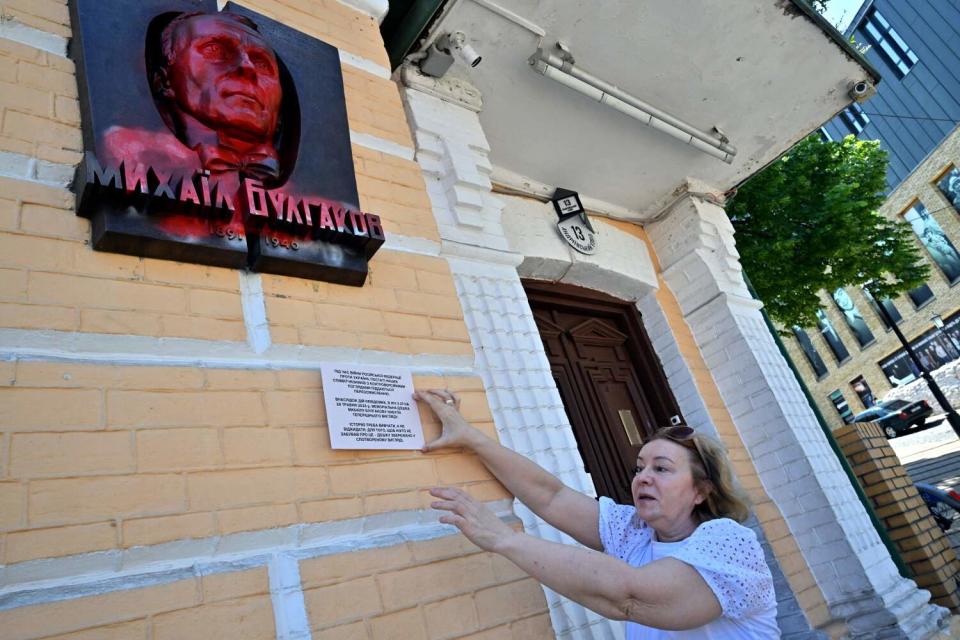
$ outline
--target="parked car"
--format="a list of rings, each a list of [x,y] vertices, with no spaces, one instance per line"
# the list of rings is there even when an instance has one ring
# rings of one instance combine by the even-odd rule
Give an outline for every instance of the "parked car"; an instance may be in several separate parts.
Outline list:
[[[898,399],[883,402],[864,411],[854,416],[853,422],[877,422],[889,440],[910,430],[923,428],[927,418],[934,412],[929,404],[924,400],[913,402]]]
[[[945,532],[949,530],[960,512],[960,493],[952,489],[944,490],[932,485],[918,482],[915,486],[919,494],[926,503],[939,527]]]

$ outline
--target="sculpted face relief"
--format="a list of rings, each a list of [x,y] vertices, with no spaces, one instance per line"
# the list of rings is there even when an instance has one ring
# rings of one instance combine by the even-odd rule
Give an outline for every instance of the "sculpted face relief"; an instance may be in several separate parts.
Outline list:
[[[164,34],[163,46],[169,66],[165,69],[168,95],[178,110],[209,128],[246,141],[266,143],[271,142],[276,130],[282,96],[278,63],[273,51],[257,31],[235,19],[218,15],[197,15],[172,24]]]
[[[213,0],[126,2],[122,0],[70,0],[81,55],[78,59],[85,146],[83,166],[79,169],[80,215],[91,218],[94,249],[330,281],[357,287],[365,284],[369,260],[385,240],[378,216],[360,212],[338,52],[334,47],[244,7],[229,5],[220,10]],[[185,13],[176,11],[177,4],[195,9]],[[126,20],[110,22],[120,12]]]

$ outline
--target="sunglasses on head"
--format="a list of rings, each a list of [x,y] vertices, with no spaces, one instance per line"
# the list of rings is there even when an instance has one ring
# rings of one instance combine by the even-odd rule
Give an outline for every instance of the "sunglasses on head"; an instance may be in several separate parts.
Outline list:
[[[694,429],[685,425],[677,425],[660,428],[655,435],[678,441],[684,441],[690,439],[695,433]]]

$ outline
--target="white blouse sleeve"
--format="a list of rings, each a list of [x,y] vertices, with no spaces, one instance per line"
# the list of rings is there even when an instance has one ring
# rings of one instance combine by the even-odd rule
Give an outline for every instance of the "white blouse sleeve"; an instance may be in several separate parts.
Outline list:
[[[644,522],[635,517],[636,511],[635,507],[618,504],[608,497],[599,497],[599,533],[604,552],[625,561],[628,553],[636,544],[645,542],[649,537],[649,529]]]
[[[708,584],[720,603],[724,616],[735,620],[776,605],[772,576],[755,533],[751,530],[729,519],[724,518],[705,522],[699,526],[686,545],[673,556],[696,569]]]

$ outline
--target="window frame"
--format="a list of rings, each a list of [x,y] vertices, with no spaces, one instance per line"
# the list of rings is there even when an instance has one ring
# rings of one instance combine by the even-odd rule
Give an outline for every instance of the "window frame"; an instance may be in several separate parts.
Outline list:
[[[867,40],[876,47],[878,52],[895,72],[899,78],[904,78],[919,62],[919,58],[906,42],[874,6],[869,9],[865,15],[860,27]]]
[[[793,326],[791,329],[802,353],[803,353],[817,381],[821,380],[829,375],[829,370],[824,360],[820,354],[806,330],[798,326]],[[810,350],[819,362],[819,364],[822,368],[822,374],[818,370],[818,366],[804,345],[804,340],[801,340],[801,334],[805,339]]]
[[[956,201],[950,199],[949,190],[945,189],[942,183],[955,173],[957,174],[958,182],[960,184],[960,167],[953,163],[951,163],[935,177],[931,183],[937,192],[946,202],[948,207],[952,208],[960,216],[960,191],[957,192],[957,197]]]
[[[919,199],[915,199],[899,214],[902,220],[910,225],[917,239],[929,257],[931,262],[937,266],[940,273],[950,286],[960,283],[960,253],[953,244],[951,240],[933,215]],[[956,273],[952,279],[943,264],[935,257],[935,253],[928,244],[925,234],[919,233],[913,221],[907,217],[914,213],[918,217],[927,217],[932,222],[926,223],[921,222],[924,228],[935,229],[943,239],[953,254]],[[937,250],[937,254],[943,257],[948,257],[944,250]]]
[[[882,301],[876,299],[866,287],[861,287],[861,291],[868,302],[868,304],[879,319],[886,332],[891,331],[893,327],[888,325],[886,318],[880,311],[879,306],[886,302],[889,306],[886,310],[894,320],[895,325],[900,325],[903,321],[903,317],[899,310],[892,299],[886,298]]]
[[[853,423],[855,415],[850,407],[850,406],[840,389],[836,389],[827,395],[828,401],[830,401],[842,422],[849,424]],[[837,398],[846,406],[847,413],[842,412],[838,403]]]
[[[936,296],[932,290],[926,282],[906,292],[907,297],[911,300],[915,310],[921,309],[931,303],[936,297]],[[925,288],[930,293],[930,297],[918,304],[912,295],[911,295],[914,290]]]
[[[818,309],[817,313],[818,323],[818,329],[822,339],[826,342],[828,347],[836,360],[836,365],[841,366],[852,359],[852,357],[829,318],[823,309]],[[841,356],[837,349],[827,336],[828,329],[832,332],[840,348],[846,354]]]
[[[842,316],[849,333],[852,334],[860,349],[862,351],[877,341],[876,337],[873,333],[852,297],[844,288],[840,287],[832,292],[830,296],[838,310]],[[848,314],[846,310],[837,298],[838,292],[842,292],[850,302],[852,314]],[[859,319],[862,327],[857,326],[855,320],[851,317],[854,313]]]
[[[853,102],[840,113],[840,117],[849,130],[853,135],[858,136],[865,128],[871,122],[869,117],[863,110],[858,103]]]

